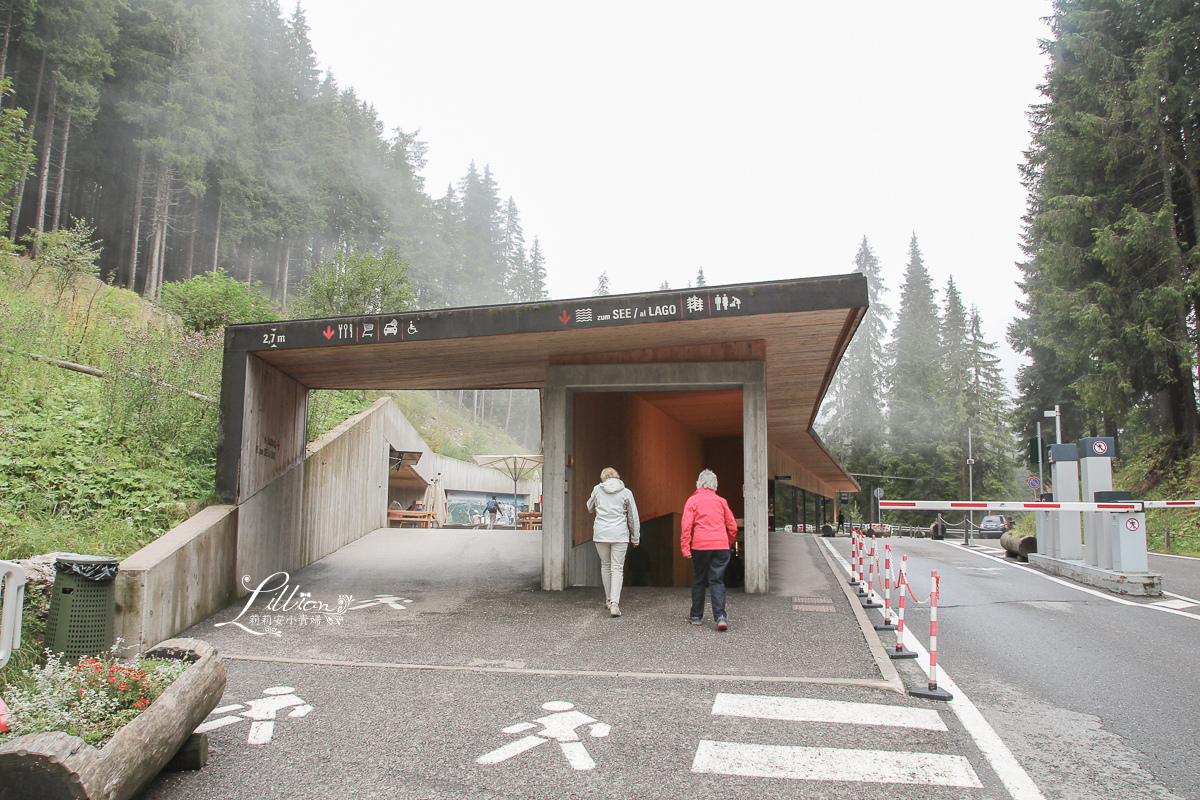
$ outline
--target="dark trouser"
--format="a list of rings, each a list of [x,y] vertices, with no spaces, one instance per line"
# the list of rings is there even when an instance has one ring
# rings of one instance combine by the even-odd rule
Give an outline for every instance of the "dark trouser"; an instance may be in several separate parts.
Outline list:
[[[731,550],[723,550],[692,550],[692,556],[694,571],[694,581],[692,589],[692,604],[690,617],[702,619],[703,615],[706,586],[709,591],[714,620],[726,616],[726,589],[723,577],[731,559]]]

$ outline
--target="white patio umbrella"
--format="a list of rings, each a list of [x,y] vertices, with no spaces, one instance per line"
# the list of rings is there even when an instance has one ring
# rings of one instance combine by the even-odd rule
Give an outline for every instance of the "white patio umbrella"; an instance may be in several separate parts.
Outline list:
[[[473,457],[477,464],[494,469],[513,479],[514,489],[514,531],[517,526],[516,506],[517,488],[517,482],[543,466],[544,456],[539,455],[477,455]]]

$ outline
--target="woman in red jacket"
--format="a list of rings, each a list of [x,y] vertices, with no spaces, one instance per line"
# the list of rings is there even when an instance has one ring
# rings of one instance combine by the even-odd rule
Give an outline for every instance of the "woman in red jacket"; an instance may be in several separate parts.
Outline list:
[[[697,490],[687,501],[683,511],[681,527],[681,549],[685,558],[692,558],[694,570],[690,624],[699,625],[702,621],[706,587],[709,592],[713,616],[720,631],[728,630],[724,576],[737,535],[737,524],[726,500],[716,494],[718,483],[716,475],[705,468],[696,481]]]

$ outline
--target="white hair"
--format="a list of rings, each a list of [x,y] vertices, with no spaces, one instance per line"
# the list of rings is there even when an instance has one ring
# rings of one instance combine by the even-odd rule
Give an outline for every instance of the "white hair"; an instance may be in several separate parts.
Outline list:
[[[718,480],[716,475],[711,470],[705,469],[699,475],[696,484],[697,489],[709,489],[715,491],[718,487]]]

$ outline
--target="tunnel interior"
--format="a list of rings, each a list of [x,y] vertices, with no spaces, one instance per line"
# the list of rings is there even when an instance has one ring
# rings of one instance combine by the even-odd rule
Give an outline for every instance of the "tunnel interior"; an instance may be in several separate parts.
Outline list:
[[[641,522],[641,546],[630,551],[626,561],[626,586],[689,587],[692,582],[691,562],[683,558],[678,545],[683,506],[694,491],[697,475],[708,467],[719,477],[718,493],[727,500],[740,525],[744,517],[743,486],[743,401],[741,389],[721,390],[621,392],[575,392],[573,406],[571,511],[573,547],[591,546],[593,518],[585,504],[604,467],[614,467],[635,497]],[[734,563],[726,576],[730,585],[740,585],[740,565]]]

